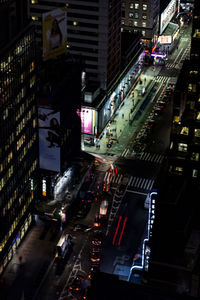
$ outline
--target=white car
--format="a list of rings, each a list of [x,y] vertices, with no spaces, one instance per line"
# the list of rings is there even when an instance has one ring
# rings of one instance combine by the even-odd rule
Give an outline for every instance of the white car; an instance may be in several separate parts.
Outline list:
[[[106,215],[107,214],[108,202],[107,200],[103,200],[101,203],[100,207],[100,211],[99,214],[102,215]]]

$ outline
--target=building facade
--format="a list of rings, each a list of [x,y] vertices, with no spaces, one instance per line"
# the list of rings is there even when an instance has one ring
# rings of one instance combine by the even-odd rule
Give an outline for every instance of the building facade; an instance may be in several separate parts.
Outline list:
[[[142,36],[142,41],[145,46],[150,46],[154,44],[157,40],[158,36],[159,24],[159,14],[160,0],[145,0],[131,1],[125,0],[127,1],[122,1],[122,27],[123,29],[141,33],[143,37]]]
[[[37,35],[37,40],[42,46],[42,14],[60,7],[67,7],[67,51],[75,58],[81,56],[85,64],[85,70],[88,81],[98,87],[106,90],[120,71],[120,53],[121,47],[120,43],[121,21],[121,1],[114,0],[110,1],[106,0],[87,1],[81,2],[77,0],[61,1],[55,1],[49,2],[42,0],[30,0],[30,15],[35,22]]]
[[[0,274],[1,274],[12,257],[32,222],[32,208],[35,197],[36,189],[36,172],[38,165],[37,115],[35,96],[35,82],[36,78],[35,69],[35,52],[34,33],[33,28],[25,23],[24,28],[14,38],[11,34],[9,42],[6,41],[0,52],[0,65],[1,69],[0,86],[0,104],[1,108],[0,121],[0,194]]]

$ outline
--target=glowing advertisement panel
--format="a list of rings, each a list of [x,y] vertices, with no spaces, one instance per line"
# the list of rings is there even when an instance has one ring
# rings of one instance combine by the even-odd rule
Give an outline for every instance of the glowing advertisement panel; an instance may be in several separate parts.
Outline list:
[[[67,34],[67,27],[66,12],[66,8],[60,8],[53,10],[46,13],[42,14],[42,21],[43,43],[43,59],[46,60],[57,56],[66,52]]]
[[[81,109],[81,113],[79,110],[78,115],[80,116],[81,120],[81,132],[85,134],[94,134],[94,128],[93,124],[95,124],[94,119],[95,113],[94,109],[89,108],[85,107],[82,107]]]
[[[165,35],[161,36],[158,38],[159,43],[162,44],[171,44],[172,42],[172,36],[171,35],[167,36],[163,36]]]
[[[165,9],[161,15],[160,26],[160,34],[162,34],[162,33],[165,29],[170,21],[174,15],[176,11],[176,0],[171,0],[171,1]]]
[[[60,149],[61,145],[60,128],[60,112],[55,111],[51,109],[43,108],[39,107],[38,110],[39,133],[39,158],[40,168],[53,171],[60,172]]]

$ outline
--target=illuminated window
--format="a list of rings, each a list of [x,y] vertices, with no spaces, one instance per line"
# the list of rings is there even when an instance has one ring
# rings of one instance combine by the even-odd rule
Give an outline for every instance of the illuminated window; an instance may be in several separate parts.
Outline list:
[[[138,26],[138,21],[134,21],[134,26]]]
[[[30,65],[30,72],[32,72],[34,70],[35,66],[34,62],[33,61]]]
[[[35,81],[35,76],[33,76],[30,80],[30,87],[31,89],[34,85]]]
[[[183,172],[183,167],[177,167],[179,166],[175,167],[175,169],[176,173],[181,175]]]
[[[130,9],[133,9],[134,8],[134,4],[132,3],[130,3]]]
[[[77,21],[73,21],[73,26],[77,26],[78,24],[78,22]]]
[[[197,112],[197,114],[196,119],[199,120],[200,120],[200,112]]]
[[[195,137],[200,137],[200,129],[194,129],[194,133]]]
[[[133,18],[134,14],[133,16],[133,13],[129,13],[129,17],[132,18]]]
[[[185,152],[187,152],[188,145],[183,143],[179,143],[178,146],[178,151]]]
[[[134,18],[138,19],[139,18],[139,14],[137,13],[138,12],[134,13]]]
[[[145,30],[142,30],[142,34],[144,37],[146,33]]]
[[[196,91],[196,84],[189,83],[188,86],[188,92],[190,92],[195,93]]]
[[[147,9],[147,4],[143,4],[143,10],[146,11]]]
[[[142,14],[142,19],[146,20],[147,18],[147,14],[145,13]]]
[[[38,2],[38,0],[31,0],[31,4],[37,4]]]
[[[137,3],[135,3],[135,9],[139,9],[139,4]]]
[[[197,153],[193,152],[191,156],[191,160],[198,161],[199,161],[199,153]]]
[[[198,75],[198,70],[192,70],[188,73],[191,75]]]
[[[33,16],[31,17],[33,21],[37,21],[38,19],[38,17],[37,16]]]
[[[198,170],[197,169],[193,169],[192,173],[192,177],[195,177],[195,179],[198,175]]]
[[[33,128],[35,128],[37,124],[36,119],[33,119]]]
[[[146,27],[146,22],[142,22],[142,27]]]
[[[189,133],[189,128],[187,127],[182,127],[180,134],[184,135],[188,135]]]

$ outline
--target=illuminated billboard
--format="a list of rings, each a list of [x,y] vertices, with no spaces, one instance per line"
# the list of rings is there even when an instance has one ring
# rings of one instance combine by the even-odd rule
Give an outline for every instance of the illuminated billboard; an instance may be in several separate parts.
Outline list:
[[[46,13],[42,14],[42,18],[43,38],[43,59],[46,60],[57,56],[66,52],[67,34],[67,27],[66,12],[66,8],[60,8],[53,10]]]
[[[90,108],[84,107],[82,107],[80,112],[79,110],[78,113],[79,117],[80,115],[81,121],[81,132],[85,134],[94,134],[95,118],[95,110]]]
[[[40,168],[53,171],[60,172],[60,149],[61,145],[60,126],[60,112],[55,111],[51,109],[50,109],[39,107],[38,110],[39,135],[39,160]]]
[[[171,35],[165,36],[163,35],[158,38],[158,42],[161,44],[171,44],[172,42],[172,36]]]
[[[161,15],[160,26],[160,34],[162,34],[165,29],[170,21],[174,15],[176,11],[176,0],[171,0],[171,1],[162,13]]]

